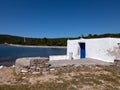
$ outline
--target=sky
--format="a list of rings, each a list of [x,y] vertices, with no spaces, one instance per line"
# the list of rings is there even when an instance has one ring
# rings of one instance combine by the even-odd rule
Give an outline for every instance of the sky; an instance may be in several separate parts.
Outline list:
[[[45,37],[50,38],[69,37],[77,37],[82,35],[95,34],[115,33],[120,33],[120,0],[0,0],[0,34],[7,34],[19,36],[30,37],[41,38]]]

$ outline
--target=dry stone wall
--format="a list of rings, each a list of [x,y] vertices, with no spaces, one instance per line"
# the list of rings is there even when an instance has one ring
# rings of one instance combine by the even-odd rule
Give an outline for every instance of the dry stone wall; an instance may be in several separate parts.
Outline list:
[[[47,69],[48,63],[48,58],[34,57],[29,57],[31,58],[28,57],[26,58],[18,58],[15,63],[15,70],[17,74],[22,73],[27,73],[28,72],[32,73],[36,72],[40,72]]]

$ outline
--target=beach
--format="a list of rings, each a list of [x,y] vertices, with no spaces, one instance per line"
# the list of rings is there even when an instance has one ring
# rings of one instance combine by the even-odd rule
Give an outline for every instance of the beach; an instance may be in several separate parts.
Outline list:
[[[39,46],[29,45],[25,45],[13,44],[8,44],[7,45],[11,46],[22,47],[29,47],[42,48],[67,48],[67,46]],[[6,45],[6,44],[5,44],[5,45]]]

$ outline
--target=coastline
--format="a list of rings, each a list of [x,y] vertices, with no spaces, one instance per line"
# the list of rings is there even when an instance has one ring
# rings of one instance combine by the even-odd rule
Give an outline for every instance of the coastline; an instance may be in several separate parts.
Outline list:
[[[15,65],[15,61],[11,61],[13,60],[9,61],[0,62],[0,66],[4,66],[9,67]]]
[[[2,44],[5,45],[11,46],[22,47],[29,47],[42,48],[67,48],[67,46],[39,46],[29,45],[25,45],[13,44]]]
[[[48,48],[59,49],[63,49],[61,48],[66,49],[68,47],[64,46],[38,46],[30,45],[26,45],[12,44],[0,44],[0,45],[7,46],[13,47],[11,46],[16,47],[24,47],[28,48],[26,47],[31,48],[39,48],[37,49],[42,48]],[[11,66],[15,64],[15,60],[10,60],[6,61],[8,60],[2,61],[0,59],[0,66],[3,65],[3,66],[7,66],[7,67]]]

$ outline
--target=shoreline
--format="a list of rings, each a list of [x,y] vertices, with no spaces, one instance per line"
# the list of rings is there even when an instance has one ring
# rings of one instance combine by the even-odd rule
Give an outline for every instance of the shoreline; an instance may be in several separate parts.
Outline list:
[[[26,45],[12,44],[0,44],[1,45],[9,46],[20,47],[24,47],[37,48],[57,48],[55,49],[59,48],[57,49],[63,49],[61,48],[66,49],[68,47],[64,46],[38,46],[30,45]],[[0,66],[3,65],[3,66],[7,66],[7,67],[11,66],[15,64],[15,60],[11,60],[9,61],[5,61],[1,62],[0,60]]]
[[[0,62],[0,66],[10,67],[11,66],[15,65],[15,61],[11,61],[13,60],[9,61]]]
[[[28,47],[41,48],[67,48],[67,46],[39,46],[29,45],[25,45],[13,44],[2,44],[5,45],[11,46],[22,47]]]

